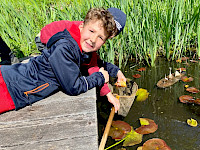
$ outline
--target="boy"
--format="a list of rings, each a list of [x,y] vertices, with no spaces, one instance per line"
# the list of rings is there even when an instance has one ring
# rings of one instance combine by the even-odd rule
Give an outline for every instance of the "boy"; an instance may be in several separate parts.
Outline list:
[[[119,19],[121,14],[126,15],[118,9],[113,8],[113,15],[108,10],[102,9],[92,9],[88,12],[84,21],[77,26],[76,24],[72,23],[68,29],[57,33],[50,38],[47,43],[47,49],[43,50],[41,55],[30,59],[29,63],[23,64],[16,64],[9,66],[1,66],[0,83],[0,113],[14,109],[17,110],[42,99],[60,90],[69,95],[77,95],[97,86],[101,87],[105,83],[109,81],[109,74],[114,77],[118,76],[118,81],[122,80],[126,81],[126,79],[118,67],[109,63],[101,63],[107,70],[107,71],[101,68],[96,67],[99,65],[97,61],[90,61],[96,57],[95,52],[105,43],[107,39],[114,36],[122,30],[125,24],[125,19],[116,26],[116,20],[114,21],[115,14]],[[116,111],[119,109],[120,105],[118,100],[109,92],[107,95],[109,102],[113,104]],[[88,68],[89,76],[83,76],[81,69],[84,68]],[[95,62],[93,63],[88,63],[89,62]]]

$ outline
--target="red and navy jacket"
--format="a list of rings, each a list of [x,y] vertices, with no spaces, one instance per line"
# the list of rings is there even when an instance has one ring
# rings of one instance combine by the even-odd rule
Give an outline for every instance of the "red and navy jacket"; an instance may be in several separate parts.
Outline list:
[[[9,92],[13,100],[15,105],[15,109],[17,110],[42,99],[56,92],[61,90],[65,93],[69,95],[77,95],[83,93],[92,88],[98,86],[100,87],[104,84],[105,80],[101,72],[95,72],[88,76],[83,76],[81,70],[81,65],[85,63],[85,55],[82,51],[80,45],[80,32],[76,25],[72,25],[68,30],[64,30],[63,32],[59,32],[50,38],[47,44],[47,49],[43,50],[41,55],[36,57],[31,58],[28,63],[22,64],[20,63],[9,66],[5,65],[1,67],[1,72],[4,80],[7,86]],[[119,70],[117,66],[113,68],[110,63],[105,63],[107,69],[111,76],[115,76]]]
[[[42,43],[46,44],[52,36],[58,32],[63,31],[65,29],[69,30],[68,29],[73,25],[74,25],[78,27],[84,21],[74,21],[63,20],[59,21],[56,21],[49,24],[48,24],[41,29],[40,34],[40,39]],[[93,74],[91,73],[97,72],[99,71],[99,67],[97,62],[100,60],[99,57],[99,55],[95,52],[93,52],[91,61],[87,64],[85,62],[85,64],[87,67],[89,75]],[[103,96],[110,92],[110,90],[107,84],[105,83],[100,89],[100,96]],[[112,65],[113,64],[109,64],[111,70]],[[113,66],[113,68],[116,68],[116,66]],[[105,61],[104,63],[106,63]],[[116,75],[115,76],[116,78]]]

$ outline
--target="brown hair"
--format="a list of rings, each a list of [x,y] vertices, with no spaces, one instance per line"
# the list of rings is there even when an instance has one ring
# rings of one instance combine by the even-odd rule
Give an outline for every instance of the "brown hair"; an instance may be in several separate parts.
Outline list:
[[[112,36],[115,36],[116,35],[118,31],[116,27],[116,25],[114,19],[114,18],[109,11],[108,11],[103,8],[91,8],[88,12],[84,20],[84,24],[87,24],[89,21],[94,20],[101,20],[104,28],[106,31],[108,35],[108,38]]]

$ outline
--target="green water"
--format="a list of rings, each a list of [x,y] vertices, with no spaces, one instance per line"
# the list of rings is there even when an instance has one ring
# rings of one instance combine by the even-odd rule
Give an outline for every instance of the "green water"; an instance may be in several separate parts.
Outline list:
[[[144,66],[140,65],[134,66],[136,65],[130,62],[126,68],[122,69],[126,77],[134,80],[138,84],[139,88],[147,89],[150,94],[146,101],[140,102],[134,101],[128,115],[124,118],[120,118],[120,116],[115,115],[114,120],[121,119],[129,124],[135,128],[140,126],[139,122],[139,118],[142,117],[152,119],[158,124],[158,130],[154,133],[143,136],[143,142],[135,146],[129,147],[124,147],[128,150],[136,150],[138,146],[140,146],[147,140],[153,138],[159,138],[163,139],[172,150],[200,150],[200,124],[196,127],[191,127],[187,125],[186,120],[190,118],[194,118],[200,123],[200,105],[186,104],[180,103],[178,98],[182,95],[191,95],[196,98],[200,98],[200,93],[196,94],[192,94],[186,91],[184,85],[188,84],[190,86],[200,89],[200,61],[197,63],[192,63],[188,61],[188,64],[179,63],[166,61],[163,59],[158,59],[156,63],[156,67],[146,67],[146,71],[138,72],[137,69]],[[165,76],[169,74],[169,67],[171,67],[173,72],[177,68],[183,67],[186,68],[186,75],[195,79],[191,82],[187,83],[180,81],[170,87],[163,89],[157,88],[156,83]],[[111,145],[116,142],[109,137],[105,147],[107,147]],[[142,78],[135,79],[131,76],[137,73],[142,74]],[[100,128],[104,126],[106,121],[106,116],[104,121],[99,119]],[[120,145],[110,149],[113,150],[118,149],[122,146]],[[99,113],[106,113],[101,115],[105,115],[110,112],[107,109],[107,112],[101,112]]]

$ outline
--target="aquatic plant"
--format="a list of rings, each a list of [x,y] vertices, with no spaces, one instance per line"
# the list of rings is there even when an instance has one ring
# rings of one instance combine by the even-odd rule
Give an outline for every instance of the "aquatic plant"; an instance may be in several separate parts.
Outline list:
[[[123,142],[123,145],[121,146],[132,146],[138,144],[142,142],[143,135],[146,134],[154,133],[158,128],[158,126],[154,121],[154,120],[146,118],[139,118],[141,126],[141,127],[138,128],[134,130],[129,124],[123,121],[113,121],[112,126],[108,135],[112,137],[112,139],[119,140],[121,141],[119,141],[105,149],[106,150],[107,150]],[[154,138],[147,141],[143,144],[142,149],[145,148],[143,149],[153,148],[162,150],[162,148],[166,148],[166,150],[170,150],[170,147],[164,142],[166,141],[156,138]],[[142,147],[138,147],[139,149]],[[151,147],[152,146],[154,147]]]
[[[86,13],[91,7],[103,7],[107,8],[112,7],[116,7],[127,13],[127,21],[123,33],[113,39],[108,41],[99,51],[101,58],[112,63],[118,63],[120,68],[126,64],[128,60],[133,58],[138,62],[144,61],[149,65],[154,66],[156,58],[159,56],[164,56],[169,60],[179,59],[186,55],[193,55],[191,49],[195,49],[196,58],[200,57],[200,24],[199,20],[200,12],[200,1],[198,0],[187,1],[183,0],[176,1],[170,0],[137,0],[133,1],[129,0],[125,1],[117,0],[111,0],[107,1],[101,0],[96,1],[94,0],[83,1],[79,0],[68,0],[64,1],[56,0],[55,1],[51,0],[47,1],[43,0],[20,0],[16,1],[12,0],[1,0],[0,11],[0,34],[5,41],[18,56],[19,57],[27,56],[37,52],[35,43],[34,42],[34,38],[45,25],[54,21],[63,20],[83,20]]]

